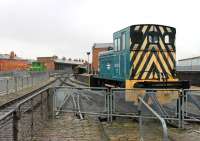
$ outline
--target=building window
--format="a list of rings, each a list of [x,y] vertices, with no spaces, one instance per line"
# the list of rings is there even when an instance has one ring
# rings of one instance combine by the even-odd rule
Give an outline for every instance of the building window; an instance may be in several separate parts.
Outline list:
[[[120,50],[124,50],[126,47],[126,37],[125,33],[122,33],[122,49]]]

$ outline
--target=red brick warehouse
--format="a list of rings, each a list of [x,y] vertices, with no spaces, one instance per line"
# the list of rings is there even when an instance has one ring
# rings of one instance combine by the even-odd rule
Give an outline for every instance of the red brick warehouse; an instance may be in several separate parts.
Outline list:
[[[0,54],[0,71],[18,71],[26,70],[30,67],[29,66],[28,60],[17,57],[15,53],[13,51],[9,54]]]

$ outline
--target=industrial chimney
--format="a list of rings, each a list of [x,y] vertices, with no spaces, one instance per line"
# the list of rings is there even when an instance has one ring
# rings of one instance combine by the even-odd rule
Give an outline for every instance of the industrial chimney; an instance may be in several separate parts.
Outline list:
[[[10,59],[14,59],[16,55],[15,55],[14,51],[11,51],[10,54]]]

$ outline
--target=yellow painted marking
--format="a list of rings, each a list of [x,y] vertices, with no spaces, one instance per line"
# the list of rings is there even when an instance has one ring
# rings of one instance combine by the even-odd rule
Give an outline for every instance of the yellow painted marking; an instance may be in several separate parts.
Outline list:
[[[151,26],[149,31],[153,31],[153,26]]]
[[[167,54],[167,52],[162,53],[164,54],[168,61],[171,67],[172,69],[173,67],[173,63],[169,56],[169,54]],[[161,48],[165,51],[166,51],[165,46],[160,37],[159,41]],[[165,61],[164,60],[164,62],[165,62]],[[167,66],[167,68],[168,68],[168,67]],[[170,74],[171,74],[171,73],[170,72]]]
[[[139,77],[139,73],[143,70],[142,69],[144,66],[150,54],[150,52],[147,52],[144,57],[143,59],[142,57],[142,61],[140,65],[140,66],[137,71],[136,74],[138,74],[136,77],[138,78]]]
[[[164,34],[164,30],[162,26],[159,26],[159,28],[162,34]]]
[[[156,29],[154,25],[153,29],[156,33],[157,31],[157,27]]]
[[[133,66],[134,65],[130,66],[129,79],[132,73],[133,67]],[[131,51],[130,56],[130,62],[131,62],[134,52],[135,51]]]
[[[130,61],[131,61],[134,53],[132,52],[134,51],[131,51],[130,56]]]
[[[170,72],[168,67],[165,61],[164,60],[164,59],[161,53],[159,53],[159,57],[161,62],[162,63],[165,70],[169,75],[171,75],[171,72]],[[170,76],[169,76],[169,78],[173,78]]]
[[[153,73],[150,73],[149,79],[152,79],[153,77]]]
[[[135,29],[133,30],[139,30],[140,26],[135,26]]]
[[[168,27],[166,28],[168,32],[172,32],[171,28]]]
[[[137,56],[136,57],[134,61],[134,66],[136,66],[140,58],[141,59],[142,59],[141,56],[143,52],[144,51],[139,51]],[[146,37],[142,45],[141,50],[144,50],[147,44],[147,37]]]
[[[148,26],[144,26],[142,30],[143,34],[146,32]]]
[[[151,58],[150,57],[150,61],[145,70],[145,71],[149,71],[151,66],[152,66],[153,62],[155,63],[156,67],[161,74],[162,70],[161,67],[156,58],[154,54],[153,54]],[[142,79],[145,79],[147,75],[147,73],[145,73],[142,77]],[[146,59],[146,61],[147,61],[147,60]]]
[[[169,54],[171,52],[164,52],[165,55],[172,69],[174,68],[174,66],[173,62],[170,57]]]
[[[154,75],[154,78],[158,79],[158,74],[156,72]]]
[[[159,43],[161,47],[163,50],[163,51],[167,51],[166,50],[164,43],[162,41],[161,37],[159,37]]]

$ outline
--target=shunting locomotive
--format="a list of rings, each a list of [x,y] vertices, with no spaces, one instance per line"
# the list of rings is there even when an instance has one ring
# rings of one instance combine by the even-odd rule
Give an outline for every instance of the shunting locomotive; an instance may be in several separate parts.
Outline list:
[[[125,28],[114,33],[113,36],[114,49],[113,50],[100,53],[99,58],[99,70],[98,83],[102,85],[110,84],[127,88],[189,88],[189,83],[186,81],[179,81],[176,76],[176,49],[175,45],[176,29],[173,27],[163,25],[147,24],[141,24],[139,25],[133,25]]]

